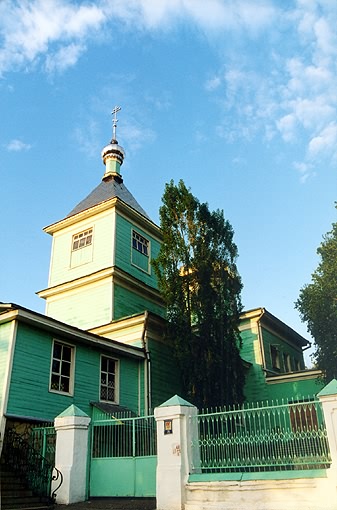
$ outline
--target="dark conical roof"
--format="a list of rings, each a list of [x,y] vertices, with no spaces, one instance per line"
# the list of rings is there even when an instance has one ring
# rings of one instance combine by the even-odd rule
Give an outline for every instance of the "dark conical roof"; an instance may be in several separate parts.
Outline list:
[[[139,204],[120,179],[116,179],[113,177],[104,179],[91,193],[74,208],[67,216],[68,217],[72,216],[113,198],[118,198],[130,207],[151,221],[149,217],[142,207]]]

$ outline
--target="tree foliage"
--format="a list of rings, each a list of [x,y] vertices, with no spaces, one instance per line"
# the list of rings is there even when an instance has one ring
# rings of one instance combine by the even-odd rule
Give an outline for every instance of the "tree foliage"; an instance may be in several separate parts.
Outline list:
[[[302,321],[307,323],[308,330],[314,338],[316,349],[312,357],[316,363],[317,367],[323,370],[326,380],[328,381],[333,378],[337,378],[337,223],[333,223],[331,231],[324,236],[323,241],[317,250],[317,252],[320,257],[320,262],[317,268],[312,275],[311,283],[306,285],[301,289],[299,297],[294,306],[299,310]]]
[[[153,263],[162,295],[167,307],[168,337],[172,342],[176,359],[179,366],[186,398],[199,407],[230,404],[243,401],[243,385],[244,381],[242,361],[239,354],[240,342],[238,327],[241,304],[240,294],[242,286],[236,265],[237,248],[233,241],[233,230],[229,222],[225,220],[222,211],[210,211],[207,204],[199,202],[181,180],[176,186],[172,180],[165,188],[160,211],[160,217],[163,239],[159,256]]]

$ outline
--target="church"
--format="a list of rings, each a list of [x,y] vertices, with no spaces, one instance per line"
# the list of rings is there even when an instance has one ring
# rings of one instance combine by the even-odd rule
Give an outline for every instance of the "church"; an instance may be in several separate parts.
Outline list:
[[[35,423],[53,423],[55,417],[71,405],[75,405],[91,417],[95,409],[111,415],[124,409],[134,416],[148,415],[156,407],[180,391],[179,374],[169,346],[164,337],[165,311],[151,263],[160,250],[161,231],[126,187],[121,171],[125,153],[116,138],[117,111],[115,107],[112,141],[102,149],[104,172],[100,183],[63,218],[43,229],[52,239],[48,287],[37,293],[46,303],[45,314],[41,314],[14,303],[0,303],[0,437],[2,441],[8,428],[26,431]],[[322,386],[317,383],[320,371],[305,369],[303,351],[311,345],[308,341],[264,308],[257,308],[243,312],[240,323],[242,346],[241,355],[245,365],[246,377],[245,397],[248,402],[275,398],[299,400],[318,393]]]

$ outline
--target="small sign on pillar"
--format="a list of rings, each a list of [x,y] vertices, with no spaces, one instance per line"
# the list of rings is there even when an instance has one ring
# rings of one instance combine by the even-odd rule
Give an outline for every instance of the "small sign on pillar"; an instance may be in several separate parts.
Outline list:
[[[171,419],[169,420],[164,420],[164,435],[172,434],[173,432],[173,420]]]

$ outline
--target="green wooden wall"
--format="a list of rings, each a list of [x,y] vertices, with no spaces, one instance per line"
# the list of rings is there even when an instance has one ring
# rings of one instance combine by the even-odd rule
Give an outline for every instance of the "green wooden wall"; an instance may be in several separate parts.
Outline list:
[[[246,361],[252,364],[246,373],[244,392],[246,401],[251,402],[256,402],[262,400],[266,400],[267,394],[265,376],[261,366],[257,361],[258,349],[259,346],[258,341],[258,335],[248,328],[247,330],[242,330],[240,334],[242,341],[241,357]]]
[[[306,379],[297,381],[285,382],[280,382],[276,384],[266,384],[266,388],[267,392],[266,400],[270,401],[273,400],[277,400],[280,402],[283,398],[287,401],[292,400],[292,399],[296,401],[310,398],[314,397],[322,390],[325,385],[321,379]]]
[[[114,319],[118,319],[129,316],[135,314],[143,312],[147,310],[157,314],[161,316],[165,316],[165,311],[163,307],[146,298],[146,297],[138,294],[118,285],[114,285]]]
[[[302,351],[298,348],[293,347],[288,343],[281,338],[270,332],[269,330],[262,328],[263,341],[265,350],[265,355],[266,365],[267,369],[274,370],[272,365],[271,356],[271,347],[272,345],[276,346],[279,350],[280,356],[280,368],[279,373],[283,373],[287,371],[284,365],[283,355],[284,353],[289,354],[292,362],[292,370],[295,370],[294,359],[298,360],[301,370],[304,370],[305,366]]]
[[[75,367],[74,394],[71,396],[50,392],[49,385],[52,343],[54,337],[48,333],[24,324],[19,324],[13,364],[7,412],[9,414],[34,417],[46,420],[52,420],[70,405],[74,404],[90,415],[91,411],[90,401],[99,401],[100,357],[101,352],[89,346],[76,344],[67,340],[70,344],[75,346]],[[119,400],[120,405],[127,406],[135,412],[138,412],[139,362],[143,365],[143,361],[120,357]],[[101,351],[107,356],[116,357],[110,353]],[[61,336],[57,336],[57,340],[64,341]]]
[[[176,361],[173,359],[171,347],[163,342],[149,339],[148,343],[151,357],[151,377],[152,405],[153,408],[160,405],[167,400],[176,394],[181,395],[181,386],[180,377]]]
[[[246,329],[240,332],[242,343],[241,355],[244,360],[252,364],[247,370],[244,391],[245,398],[247,402],[251,402],[277,400],[288,400],[292,398],[296,400],[311,397],[319,392],[322,387],[322,383],[315,378],[280,382],[274,383],[267,383],[265,373],[262,367],[259,351],[259,343],[257,331],[256,332],[251,329]],[[291,359],[297,359],[300,364],[300,368],[304,370],[304,364],[303,353],[279,337],[264,328],[262,328],[266,367],[276,375],[287,373],[285,366],[284,367],[283,353],[289,354]],[[272,364],[270,346],[275,345],[278,347],[280,355],[280,371],[273,369]]]
[[[8,365],[9,345],[10,341],[12,332],[11,327],[11,323],[7,323],[0,325],[0,407],[1,407],[5,389],[6,383],[5,378],[7,363]]]
[[[160,249],[160,243],[145,231],[118,214],[116,216],[116,237],[115,260],[115,265],[144,283],[152,287],[157,288],[157,281],[151,266],[151,260],[157,257]],[[133,229],[150,241],[150,268],[149,274],[131,263],[132,253],[132,231]]]

